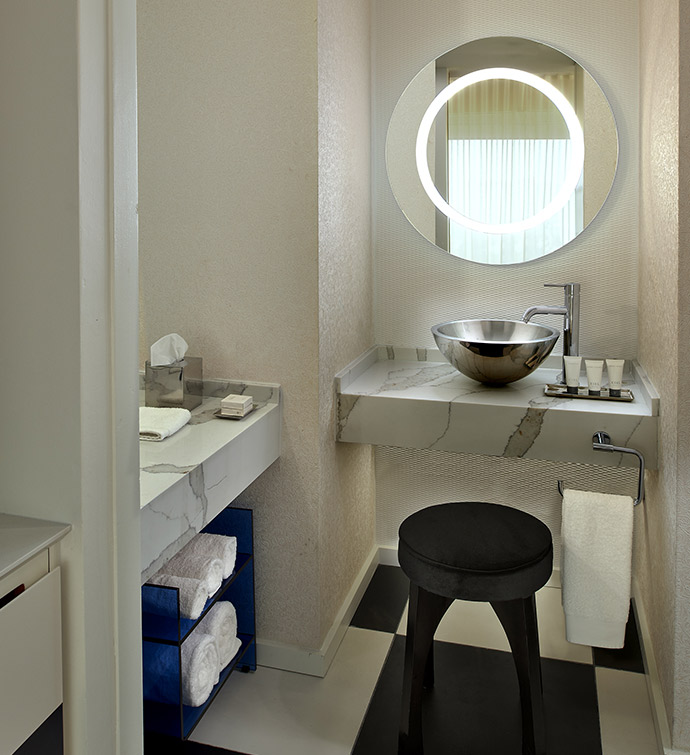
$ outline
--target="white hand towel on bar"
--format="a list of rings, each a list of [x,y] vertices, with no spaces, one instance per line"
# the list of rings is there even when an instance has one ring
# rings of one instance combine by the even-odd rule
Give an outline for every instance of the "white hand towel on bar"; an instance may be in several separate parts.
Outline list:
[[[214,686],[219,680],[220,667],[217,643],[214,637],[199,631],[195,629],[182,644],[182,700],[185,705],[197,707],[206,702]]]
[[[139,436],[141,440],[161,441],[177,432],[189,422],[191,415],[189,410],[181,408],[149,407],[139,407]]]
[[[189,547],[194,541],[194,539],[186,545],[161,568],[159,572],[176,576],[198,579],[203,582],[209,596],[214,594],[220,587],[223,577],[223,562],[218,558],[201,553],[197,549]]]
[[[148,583],[177,588],[179,592],[179,603],[181,616],[195,621],[200,615],[209,596],[206,583],[198,579],[178,576],[159,572],[149,578]],[[155,605],[150,605],[146,608],[153,613],[157,613]]]
[[[232,660],[241,646],[241,642],[237,637],[237,618],[235,606],[230,601],[220,600],[212,606],[199,624],[199,629],[203,632],[211,635],[217,640],[221,669],[225,668]]]
[[[195,543],[194,547],[207,554],[221,559],[224,565],[223,576],[224,579],[228,578],[233,572],[235,567],[237,548],[237,541],[236,537],[207,533],[200,533],[191,541]]]
[[[608,648],[623,647],[630,602],[633,519],[633,503],[631,497],[565,489],[563,498],[561,541],[561,569],[562,599],[566,622],[566,639],[573,643]]]

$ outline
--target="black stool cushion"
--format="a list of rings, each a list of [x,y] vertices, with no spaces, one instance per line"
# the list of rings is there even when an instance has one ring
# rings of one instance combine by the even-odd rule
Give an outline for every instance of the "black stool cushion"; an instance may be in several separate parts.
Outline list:
[[[436,505],[421,510],[405,519],[399,529],[399,564],[411,581],[430,592],[450,598],[480,601],[502,601],[528,597],[545,584],[551,575],[553,554],[551,532],[541,521],[528,513],[502,505],[480,502],[461,502]]]

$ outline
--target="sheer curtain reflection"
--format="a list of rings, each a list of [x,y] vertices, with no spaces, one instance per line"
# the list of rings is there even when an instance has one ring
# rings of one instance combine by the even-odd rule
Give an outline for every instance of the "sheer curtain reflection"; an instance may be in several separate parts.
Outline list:
[[[482,222],[500,224],[530,217],[549,203],[564,181],[570,157],[570,142],[565,122],[557,109],[546,96],[529,86],[506,80],[492,80],[471,86],[454,97],[448,104],[448,155],[448,202],[464,215]],[[508,264],[526,261],[541,256],[545,250],[561,247],[583,229],[583,194],[581,181],[576,192],[564,208],[538,227],[511,234],[489,234],[474,232],[449,220],[449,252],[480,262]],[[543,77],[562,91],[575,106],[575,73]]]

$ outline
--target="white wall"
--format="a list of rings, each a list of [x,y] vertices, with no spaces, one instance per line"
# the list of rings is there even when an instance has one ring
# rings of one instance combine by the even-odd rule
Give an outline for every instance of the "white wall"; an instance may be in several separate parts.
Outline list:
[[[133,6],[128,0],[112,8],[103,0],[58,0],[48,4],[32,0],[8,0],[0,5],[0,219],[3,273],[0,277],[0,328],[3,357],[0,374],[7,398],[0,430],[0,506],[4,512],[72,523],[73,530],[62,544],[65,752],[69,755],[141,752],[138,574],[128,566],[139,562],[136,414],[136,307],[131,308],[131,292],[136,292],[136,244],[133,94]],[[111,35],[118,39],[118,64],[110,68]],[[111,134],[118,143],[118,161],[111,161]],[[125,382],[113,383],[114,358]],[[114,107],[107,83],[112,72],[115,84]],[[124,319],[119,317],[119,304],[130,307]],[[118,296],[124,283],[130,299]]]

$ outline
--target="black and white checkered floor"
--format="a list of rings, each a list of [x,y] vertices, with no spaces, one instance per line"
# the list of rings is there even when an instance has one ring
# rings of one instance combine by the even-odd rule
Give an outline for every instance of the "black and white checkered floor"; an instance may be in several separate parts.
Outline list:
[[[175,743],[147,737],[147,754],[157,752],[214,755],[233,753],[260,755],[392,755],[396,754],[408,583],[398,567],[379,566],[354,616],[327,676],[323,679],[260,667],[254,675],[232,675],[186,743]],[[537,595],[549,755],[659,755],[634,618],[629,621],[625,648],[617,651],[605,651],[566,643],[559,588],[546,586]],[[519,701],[514,666],[500,625],[488,604],[456,601],[443,619],[435,638],[436,684],[425,701],[425,755],[520,755]]]

